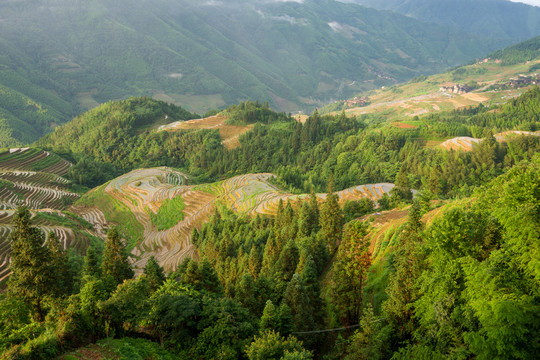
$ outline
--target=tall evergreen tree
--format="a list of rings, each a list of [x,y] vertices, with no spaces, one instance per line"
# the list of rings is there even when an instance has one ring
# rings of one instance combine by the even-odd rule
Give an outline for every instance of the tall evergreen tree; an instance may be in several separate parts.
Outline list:
[[[158,264],[154,256],[151,256],[144,268],[144,273],[147,276],[151,292],[157,290],[164,282],[166,277],[165,276],[163,268]]]
[[[273,304],[271,300],[268,300],[264,308],[263,313],[261,317],[260,324],[260,332],[262,333],[269,330],[279,331],[280,326],[279,309]]]
[[[334,252],[341,238],[343,222],[343,216],[338,203],[338,197],[334,192],[333,179],[331,176],[328,185],[328,192],[326,200],[320,212],[320,216],[321,234],[326,241],[331,253]]]
[[[371,257],[369,251],[369,240],[365,238],[366,234],[366,226],[360,221],[353,221],[347,225],[342,243],[340,245],[332,277],[331,300],[338,312],[338,316],[343,325],[347,325],[357,324],[360,318],[363,302],[363,287],[367,272],[371,263]]]
[[[83,272],[83,276],[91,276],[97,278],[101,277],[101,266],[98,251],[94,245],[90,245],[87,250],[86,254],[84,258]]]
[[[29,305],[33,311],[33,316],[36,321],[43,321],[45,315],[44,302],[48,296],[52,295],[52,290],[57,279],[57,274],[51,264],[51,253],[49,249],[43,246],[45,241],[45,236],[41,230],[31,226],[30,217],[30,212],[25,208],[19,208],[15,213],[13,220],[14,229],[10,235],[9,239],[11,246],[11,262],[10,266],[11,274],[8,283],[8,293],[21,299]]]
[[[410,337],[415,327],[414,310],[413,304],[420,296],[417,281],[420,276],[422,269],[422,255],[419,247],[421,240],[423,225],[421,221],[421,206],[418,201],[414,201],[410,209],[407,223],[405,229],[400,238],[398,246],[395,252],[394,272],[390,277],[389,283],[386,290],[388,298],[383,305],[384,310],[397,330],[402,340]]]
[[[56,274],[55,281],[51,290],[54,296],[58,297],[63,296],[70,296],[73,286],[73,279],[68,261],[67,253],[62,244],[53,231],[48,232],[47,245],[47,249],[49,250],[51,258],[51,265],[53,270]]]
[[[102,268],[103,276],[111,276],[118,285],[125,280],[133,277],[134,273],[128,259],[128,254],[117,230],[115,229],[110,229],[107,234],[107,240],[105,243],[105,247],[103,255]]]

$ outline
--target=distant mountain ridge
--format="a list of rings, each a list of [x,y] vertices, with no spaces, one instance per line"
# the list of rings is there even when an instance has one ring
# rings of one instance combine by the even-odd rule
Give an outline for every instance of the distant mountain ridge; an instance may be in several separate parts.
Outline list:
[[[310,110],[336,98],[345,98],[357,92],[405,81],[420,74],[438,72],[500,48],[503,43],[434,24],[429,24],[404,16],[330,0],[297,2],[241,1],[194,1],[190,0],[114,1],[97,0],[93,2],[48,0],[2,1],[0,8],[0,89],[14,95],[8,100],[0,96],[0,146],[18,146],[34,140],[83,111],[110,100],[145,95],[184,106],[190,111],[200,113],[247,99],[268,101],[272,107],[285,111]]]
[[[532,6],[507,0],[384,0],[351,0],[351,2],[382,10],[389,10],[412,17],[416,19],[454,26],[476,34],[510,40],[514,42],[540,35],[540,7]]]

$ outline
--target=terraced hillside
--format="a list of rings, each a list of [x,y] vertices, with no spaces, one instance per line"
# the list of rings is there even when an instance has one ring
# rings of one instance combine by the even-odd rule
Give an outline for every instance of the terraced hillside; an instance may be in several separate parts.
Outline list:
[[[193,228],[200,228],[208,219],[217,205],[222,203],[237,212],[248,215],[263,214],[271,215],[275,214],[280,199],[293,202],[308,196],[288,194],[272,184],[270,180],[274,175],[269,173],[241,175],[216,183],[197,185],[187,185],[187,176],[167,167],[135,170],[89,192],[70,209],[75,212],[98,228],[106,228],[108,224],[117,225],[129,239],[133,249],[131,253],[137,256],[136,267],[142,268],[150,256],[154,256],[168,271],[173,270],[186,257],[199,257],[191,240]],[[367,197],[376,201],[393,188],[393,184],[358,185],[357,186],[337,193],[342,201]],[[160,231],[152,219],[154,214],[171,218],[174,225]],[[182,211],[164,211],[172,201],[183,203]],[[317,194],[322,202],[327,194]]]
[[[0,169],[6,169],[10,170],[14,169],[22,171],[34,171],[55,174],[61,176],[66,175],[71,165],[69,162],[52,153],[36,148],[13,148],[0,150]]]
[[[0,154],[0,209],[14,209],[19,206],[26,206],[32,209],[48,208],[61,210],[81,196],[71,190],[70,181],[60,176],[67,173],[71,164],[58,156],[49,152],[36,148],[16,148],[6,150]]]
[[[440,144],[439,146],[444,149],[449,150],[472,151],[474,146],[482,141],[483,139],[468,137],[454,137],[456,138],[449,139]],[[540,131],[535,132],[521,131],[508,131],[500,133],[494,135],[495,139],[499,142],[504,142],[512,139],[518,136],[540,136]]]
[[[228,117],[216,115],[210,117],[185,121],[179,121],[160,126],[158,130],[161,131],[166,131],[173,132],[181,130],[213,129],[218,129],[223,145],[228,149],[232,149],[240,146],[239,137],[244,133],[252,129],[254,125],[248,125],[244,126],[240,125],[232,125],[227,123]]]
[[[32,224],[43,230],[47,238],[50,231],[54,232],[63,245],[65,249],[71,248],[83,254],[92,238],[97,239],[98,235],[93,229],[91,224],[70,213],[65,213],[53,210],[45,211],[32,211]],[[16,210],[0,210],[0,283],[9,276],[9,263],[10,245],[8,241],[9,234],[12,232],[12,218]]]

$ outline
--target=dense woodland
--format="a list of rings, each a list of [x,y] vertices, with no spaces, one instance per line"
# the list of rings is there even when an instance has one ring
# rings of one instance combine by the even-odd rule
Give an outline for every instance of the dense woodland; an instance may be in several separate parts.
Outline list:
[[[217,180],[246,172],[273,172],[279,175],[275,183],[290,191],[312,193],[302,201],[279,204],[276,216],[243,217],[221,205],[207,223],[193,232],[192,241],[198,247],[199,261],[186,259],[175,272],[166,274],[152,258],[143,270],[131,268],[124,235],[111,228],[103,245],[95,241],[84,256],[64,250],[52,233],[44,246],[45,234],[33,226],[27,208],[17,210],[10,239],[12,250],[12,274],[0,299],[0,350],[3,358],[50,359],[78,347],[113,337],[135,351],[145,348],[159,359],[533,359],[540,350],[540,273],[538,269],[540,225],[540,139],[536,136],[518,136],[506,142],[497,142],[491,135],[508,130],[537,131],[540,124],[540,91],[537,87],[501,106],[470,108],[420,117],[416,129],[399,129],[373,115],[354,118],[313,113],[304,124],[270,110],[267,103],[247,102],[228,108],[225,113],[234,124],[254,124],[254,129],[240,137],[240,148],[226,150],[216,130],[157,132],[158,125],[197,116],[180,108],[142,97],[104,105],[74,120],[37,143],[75,162],[68,176],[76,182],[91,187],[138,167],[169,165],[190,174],[190,182]],[[395,230],[385,252],[375,257],[372,253],[369,213],[396,208],[408,210],[407,220]],[[394,182],[397,186],[377,204],[367,200],[350,201],[340,206],[334,192],[354,185],[378,182]],[[470,135],[485,139],[470,152],[455,152],[426,146],[428,140]],[[314,192],[329,192],[325,201],[316,200]],[[411,188],[420,191],[414,199]],[[181,209],[181,202],[169,205]]]
[[[219,209],[207,224],[194,233],[194,240],[203,256],[201,261],[186,260],[172,274],[166,274],[153,259],[149,261],[142,275],[135,277],[119,234],[114,229],[109,231],[104,247],[92,246],[82,261],[74,255],[68,256],[53,235],[43,248],[44,234],[32,227],[28,210],[19,209],[14,222],[16,230],[11,236],[13,252],[12,272],[6,293],[0,301],[3,358],[48,359],[67,349],[108,337],[141,337],[153,339],[177,358],[250,359],[444,359],[534,359],[539,350],[539,278],[538,265],[540,158],[537,154],[531,161],[522,161],[503,175],[475,190],[474,197],[450,203],[428,224],[422,215],[430,208],[417,199],[411,205],[407,221],[402,227],[389,256],[378,260],[383,269],[382,276],[373,270],[366,222],[356,219],[346,222],[334,194],[320,205],[313,197],[295,205],[280,203],[276,218],[241,218],[225,208]],[[350,330],[337,333],[318,330],[351,326]]]

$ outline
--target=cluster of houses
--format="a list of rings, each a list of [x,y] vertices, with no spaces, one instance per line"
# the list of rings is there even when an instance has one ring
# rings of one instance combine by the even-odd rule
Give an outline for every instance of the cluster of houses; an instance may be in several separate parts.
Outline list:
[[[360,107],[365,106],[369,104],[369,98],[365,97],[354,97],[354,98],[347,100],[344,101],[344,105],[347,107]]]
[[[534,73],[536,74],[525,76],[527,75],[520,75],[516,78],[513,78],[509,81],[505,83],[499,84],[494,85],[489,88],[492,90],[500,89],[498,90],[517,89],[522,88],[531,85],[535,85],[540,84],[540,74]]]
[[[468,85],[462,84],[464,85],[458,84],[451,86],[442,86],[440,89],[441,92],[444,92],[458,94],[464,94],[474,90],[474,88]]]

